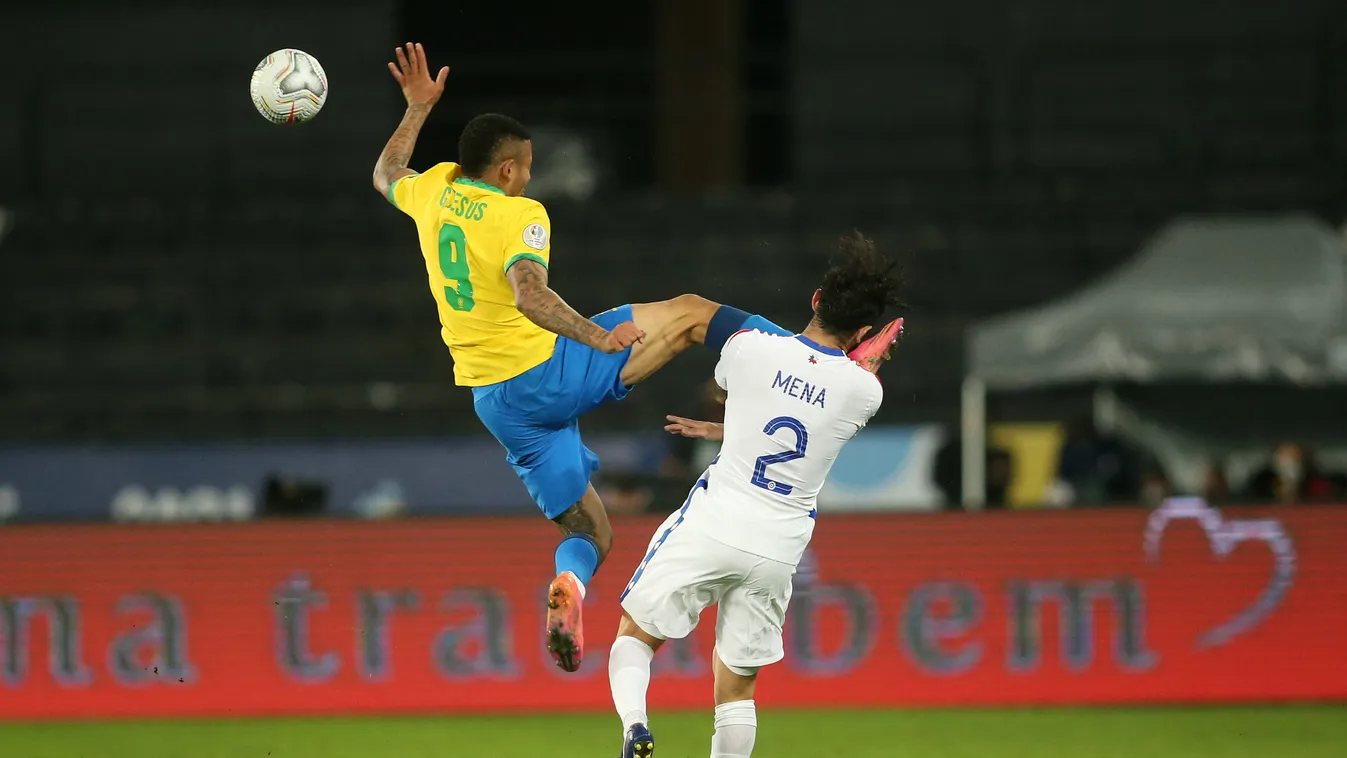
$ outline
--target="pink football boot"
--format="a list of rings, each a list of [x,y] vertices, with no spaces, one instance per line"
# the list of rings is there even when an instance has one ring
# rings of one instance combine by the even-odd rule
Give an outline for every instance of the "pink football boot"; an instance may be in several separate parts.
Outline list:
[[[583,636],[581,607],[583,601],[577,579],[569,570],[556,577],[549,587],[546,628],[547,647],[558,667],[567,672],[574,672],[580,667],[583,655]]]
[[[876,373],[881,365],[891,357],[892,348],[902,334],[903,330],[904,318],[898,318],[888,324],[872,336],[865,340],[849,353],[848,357],[871,373]]]

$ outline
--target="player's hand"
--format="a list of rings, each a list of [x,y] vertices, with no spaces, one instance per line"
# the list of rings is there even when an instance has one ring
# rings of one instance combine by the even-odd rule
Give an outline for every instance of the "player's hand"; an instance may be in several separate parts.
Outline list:
[[[622,322],[608,333],[606,341],[600,348],[603,352],[611,354],[621,352],[636,343],[642,342],[645,336],[645,332],[636,327],[633,322]]]
[[[424,49],[420,43],[407,43],[404,48],[396,48],[396,63],[388,63],[389,70],[400,85],[409,107],[418,106],[432,107],[439,99],[443,92],[446,80],[450,70],[447,66],[441,68],[436,78],[432,80]]]
[[[668,414],[665,419],[670,422],[664,428],[668,432],[690,438],[705,439],[716,441],[723,440],[723,425],[717,423],[693,420]]]

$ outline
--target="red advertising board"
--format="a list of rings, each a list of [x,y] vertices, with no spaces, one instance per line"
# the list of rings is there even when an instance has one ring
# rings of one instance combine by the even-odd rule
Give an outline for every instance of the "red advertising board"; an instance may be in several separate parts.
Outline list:
[[[618,546],[593,583],[586,606],[588,651],[583,671],[569,676],[552,667],[541,644],[542,599],[551,571],[555,531],[541,520],[465,519],[371,523],[325,522],[179,526],[39,526],[0,529],[0,719],[599,709],[609,708],[605,656],[618,616],[617,599],[658,520],[628,520],[617,523]],[[1191,702],[1347,698],[1347,507],[1215,511],[1195,501],[1174,501],[1160,511],[1139,510],[821,517],[786,623],[788,660],[763,672],[758,695],[765,706],[896,706]],[[705,707],[710,699],[710,619],[691,639],[660,651],[651,696],[652,708]]]

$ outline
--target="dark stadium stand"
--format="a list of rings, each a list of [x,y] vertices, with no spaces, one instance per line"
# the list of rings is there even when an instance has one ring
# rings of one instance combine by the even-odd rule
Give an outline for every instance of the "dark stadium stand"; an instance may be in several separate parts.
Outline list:
[[[776,103],[794,124],[793,181],[784,186],[691,197],[609,186],[588,203],[548,202],[555,225],[554,285],[582,312],[694,291],[796,325],[832,237],[856,226],[909,259],[912,312],[899,363],[885,375],[892,396],[913,399],[884,405],[887,420],[949,420],[956,410],[964,325],[975,318],[1041,302],[1083,284],[1126,259],[1165,220],[1182,213],[1309,209],[1336,221],[1343,206],[1347,144],[1346,65],[1333,52],[1342,14],[1330,4],[1305,3],[1296,14],[1226,8],[1228,25],[1210,26],[1206,14],[1175,10],[1163,35],[1116,25],[1109,15],[1065,12],[998,45],[978,45],[1000,34],[993,18],[963,24],[932,5],[918,19],[892,8],[895,35],[925,40],[912,48],[850,28],[845,46],[818,3],[801,4],[792,103]],[[450,387],[450,360],[439,342],[422,268],[406,221],[366,189],[368,168],[391,118],[361,107],[284,134],[210,98],[175,122],[145,115],[148,93],[105,71],[97,95],[102,131],[152,129],[147,153],[144,140],[82,140],[81,108],[54,97],[35,125],[10,112],[0,117],[0,156],[2,178],[0,198],[15,199],[16,225],[0,249],[0,345],[0,440],[314,434],[411,434],[476,431],[468,394]],[[598,413],[593,424],[650,424],[709,372],[710,359],[681,359],[617,414]],[[532,106],[561,121],[589,116],[513,99],[527,121]],[[446,123],[489,104],[475,99],[453,104]],[[382,92],[382,82],[339,79],[356,94]],[[619,96],[625,113],[652,110],[628,91]],[[67,177],[93,166],[92,184],[72,186]],[[359,63],[364,50],[347,62],[325,58],[331,70]],[[292,180],[274,173],[287,164],[298,167]],[[191,127],[219,123],[205,138]]]

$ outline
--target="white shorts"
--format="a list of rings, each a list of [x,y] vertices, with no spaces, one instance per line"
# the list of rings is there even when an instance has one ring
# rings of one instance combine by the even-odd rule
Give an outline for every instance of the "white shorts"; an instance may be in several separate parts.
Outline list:
[[[715,650],[723,663],[735,669],[755,669],[781,660],[784,656],[782,631],[796,567],[727,546],[679,523],[680,513],[675,512],[656,531],[646,555],[622,595],[621,605],[643,631],[660,639],[683,639],[697,626],[702,610],[718,604]]]

